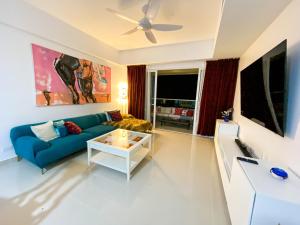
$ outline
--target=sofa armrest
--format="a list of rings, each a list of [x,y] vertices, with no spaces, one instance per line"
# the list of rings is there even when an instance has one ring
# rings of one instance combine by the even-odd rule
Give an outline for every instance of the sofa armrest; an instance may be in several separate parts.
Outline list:
[[[30,155],[31,157],[35,157],[38,152],[48,148],[52,145],[48,142],[46,142],[41,140],[36,137],[30,136],[23,136],[18,138],[17,139],[15,143],[15,148],[16,154],[22,156],[26,158],[25,155]]]

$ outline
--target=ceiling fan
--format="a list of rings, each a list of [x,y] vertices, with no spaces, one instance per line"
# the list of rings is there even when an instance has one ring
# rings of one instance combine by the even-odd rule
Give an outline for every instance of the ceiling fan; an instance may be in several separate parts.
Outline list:
[[[173,31],[177,30],[182,29],[183,25],[167,24],[153,24],[152,22],[156,16],[159,10],[160,6],[161,0],[149,0],[147,4],[142,7],[142,10],[144,14],[144,17],[138,21],[130,18],[124,15],[113,9],[107,8],[108,11],[122,19],[123,19],[136,25],[137,26],[123,34],[124,35],[129,35],[135,32],[140,30],[144,31],[146,37],[149,41],[153,43],[157,43],[157,40],[154,35],[152,31],[152,30],[163,31]]]

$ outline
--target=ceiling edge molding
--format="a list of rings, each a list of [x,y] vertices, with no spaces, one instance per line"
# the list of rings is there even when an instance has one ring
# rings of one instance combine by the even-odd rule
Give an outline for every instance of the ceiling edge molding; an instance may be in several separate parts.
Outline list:
[[[153,64],[179,62],[196,60],[200,60],[211,59],[213,55],[214,39],[209,39],[211,40],[206,40],[193,42],[189,42],[169,45],[165,45],[153,47],[137,49],[134,49],[119,51],[119,62],[126,65],[143,64]]]
[[[223,7],[222,14],[216,39],[213,56],[215,58],[225,58],[240,57],[262,33],[281,13],[292,0],[243,0],[245,1],[237,0],[225,0]]]

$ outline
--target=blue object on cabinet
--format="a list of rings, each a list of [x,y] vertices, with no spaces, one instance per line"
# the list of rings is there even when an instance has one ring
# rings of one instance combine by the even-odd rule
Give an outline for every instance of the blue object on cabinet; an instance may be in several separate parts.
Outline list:
[[[272,167],[274,168],[271,168],[270,172],[274,175],[278,177],[283,179],[287,179],[288,177],[288,173],[284,170],[280,168]]]

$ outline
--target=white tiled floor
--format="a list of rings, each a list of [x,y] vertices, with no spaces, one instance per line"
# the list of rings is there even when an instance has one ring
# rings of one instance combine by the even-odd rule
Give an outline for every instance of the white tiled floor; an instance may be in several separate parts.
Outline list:
[[[7,225],[112,225],[230,225],[229,219],[216,161],[212,140],[184,134],[161,131],[156,131],[154,139],[155,154],[152,160],[146,158],[137,169],[131,180],[127,182],[124,174],[99,166],[88,169],[86,159],[86,152],[48,171],[45,175],[41,175],[40,170],[24,160],[20,162],[12,161],[0,164],[0,225]]]

